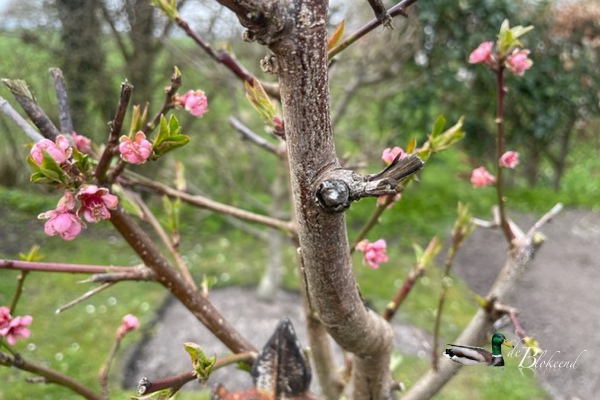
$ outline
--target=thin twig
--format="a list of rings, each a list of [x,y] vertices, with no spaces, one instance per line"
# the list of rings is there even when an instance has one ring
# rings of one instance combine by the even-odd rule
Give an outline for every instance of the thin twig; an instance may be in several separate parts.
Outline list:
[[[134,199],[142,211],[147,222],[149,222],[164,244],[173,258],[178,269],[183,277],[197,290],[197,287],[193,278],[190,273],[188,268],[171,238],[167,234],[160,223],[140,196],[136,192],[129,191],[129,195]]]
[[[250,83],[256,78],[239,63],[233,56],[223,49],[216,51],[202,37],[192,30],[188,23],[179,16],[175,17],[175,23],[211,57],[215,61],[222,64],[241,80]],[[265,82],[261,82],[262,86],[268,94],[276,98],[280,97],[278,85],[276,84]]]
[[[495,160],[496,170],[496,184],[497,204],[499,212],[499,216],[500,220],[499,224],[509,244],[513,246],[512,242],[515,236],[507,220],[505,208],[505,203],[503,177],[503,168],[500,163],[501,156],[503,155],[504,139],[504,126],[503,122],[504,114],[504,100],[506,89],[504,86],[504,74],[505,68],[502,63],[496,71],[497,97],[496,118],[495,120],[497,128],[496,141],[496,156]]]
[[[233,128],[241,134],[243,140],[247,140],[261,148],[265,149],[269,152],[274,154],[281,158],[282,156],[278,150],[277,146],[274,145],[259,135],[254,132],[236,118],[230,115],[229,121]]]
[[[150,269],[144,266],[140,267],[132,268],[131,271],[125,272],[105,273],[99,274],[95,274],[84,280],[78,281],[78,283],[105,283],[110,282],[133,281],[156,281],[156,276],[154,272]]]
[[[113,282],[107,282],[91,290],[90,290],[74,300],[57,309],[54,313],[58,314],[89,298],[103,290],[108,288],[114,284]]]
[[[382,24],[382,20],[375,18],[356,31],[349,37],[328,52],[328,58],[331,59],[371,31]],[[398,4],[389,9],[387,13],[391,18],[401,15],[407,18],[406,9],[418,0],[403,0]]]
[[[110,367],[119,349],[121,342],[121,337],[117,336],[114,341],[100,370],[98,375],[98,379],[102,397],[106,400],[109,400],[108,376],[110,369]]]
[[[175,375],[153,381],[151,381],[144,379],[143,388],[138,387],[138,394],[148,395],[155,392],[166,389],[171,388],[174,393],[186,384],[196,379],[196,372],[192,370]],[[254,352],[244,352],[220,358],[219,358],[214,365],[213,370],[219,369],[232,364],[244,363],[251,364],[255,359],[258,353]]]
[[[37,103],[33,95],[30,91],[26,82],[22,80],[1,79],[4,84],[13,95],[22,108],[34,124],[40,131],[45,138],[55,141],[60,132],[41,107]]]
[[[295,230],[294,225],[290,222],[254,213],[235,207],[223,204],[198,195],[191,195],[188,193],[177,190],[153,180],[135,174],[135,179],[131,179],[128,183],[141,185],[151,189],[161,194],[180,199],[190,204],[203,208],[208,209],[221,214],[229,215],[242,220],[253,222],[284,231],[289,234],[294,234]],[[128,179],[134,175],[128,173]]]
[[[128,82],[126,81],[121,84],[121,91],[119,101],[114,119],[110,124],[110,130],[108,139],[105,150],[101,156],[96,169],[95,176],[99,183],[104,184],[110,183],[106,178],[114,153],[119,141],[119,137],[132,93],[134,87]]]
[[[68,101],[66,83],[62,71],[58,68],[50,68],[49,72],[53,80],[58,104],[59,118],[60,132],[64,135],[69,135],[74,131]]]
[[[26,278],[29,273],[29,271],[21,271],[21,272],[17,277],[17,286],[11,302],[10,308],[10,312],[11,316],[16,314],[15,310],[22,293],[23,288],[24,284]]]
[[[0,259],[0,269],[11,269],[25,271],[32,271],[55,272],[62,273],[85,274],[95,274],[113,272],[128,272],[132,270],[132,267],[104,266],[78,264],[56,263],[47,262],[14,260]]]
[[[7,100],[0,96],[0,110],[20,128],[29,138],[35,142],[38,142],[44,139],[44,136],[34,129],[32,127],[10,104]]]
[[[53,383],[63,386],[89,400],[102,400],[101,396],[95,393],[83,384],[59,372],[42,365],[34,363],[23,358],[19,355],[15,356],[0,352],[0,365],[16,368],[25,371],[27,371],[45,378],[46,382]]]
[[[171,79],[171,85],[165,88],[165,99],[161,108],[155,115],[152,120],[145,125],[142,130],[146,135],[152,130],[156,127],[161,117],[166,114],[166,112],[174,107],[173,97],[181,86],[181,74],[177,71],[172,74]]]

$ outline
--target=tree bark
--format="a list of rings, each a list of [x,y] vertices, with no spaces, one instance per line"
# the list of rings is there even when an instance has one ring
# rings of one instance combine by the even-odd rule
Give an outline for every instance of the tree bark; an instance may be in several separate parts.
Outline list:
[[[292,190],[298,230],[298,235],[308,290],[309,301],[327,330],[340,346],[355,355],[353,363],[353,398],[387,399],[390,395],[389,360],[393,336],[390,326],[381,317],[364,306],[358,292],[352,268],[344,214],[327,214],[318,207],[315,201],[316,190],[323,177],[341,169],[336,156],[329,113],[329,96],[326,41],[327,1],[321,0],[293,1],[283,16],[285,27],[281,38],[269,46],[275,55],[279,79],[286,133]]]

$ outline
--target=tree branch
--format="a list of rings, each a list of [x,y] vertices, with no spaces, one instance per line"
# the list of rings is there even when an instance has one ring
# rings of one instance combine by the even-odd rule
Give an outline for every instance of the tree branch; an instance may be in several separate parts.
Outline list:
[[[50,68],[49,72],[53,80],[58,104],[59,118],[60,132],[64,135],[69,135],[74,131],[68,101],[66,83],[62,71],[58,68]]]
[[[81,383],[68,376],[39,364],[34,363],[23,358],[19,355],[15,356],[0,352],[0,365],[11,367],[30,372],[43,377],[47,383],[53,383],[58,384],[67,388],[89,400],[103,400],[101,396],[95,393]]]
[[[539,244],[534,241],[532,235],[528,235],[520,240],[515,240],[514,244],[507,254],[507,259],[486,298],[496,301],[502,301],[514,286],[534,256]],[[429,399],[443,387],[459,369],[462,365],[447,359],[442,359],[437,372],[433,369],[425,373],[403,396],[403,400]],[[483,341],[486,332],[493,325],[492,310],[480,308],[460,335],[454,342],[463,345],[477,345]],[[545,215],[535,224],[536,230],[557,213],[562,208],[557,205]]]
[[[289,234],[294,234],[295,229],[292,223],[274,218],[254,213],[231,206],[227,205],[211,200],[199,195],[194,195],[174,189],[168,186],[152,180],[136,175],[135,180],[131,180],[127,183],[139,184],[148,188],[152,189],[157,192],[171,197],[178,198],[190,204],[219,213],[232,216],[239,219],[257,223],[270,227],[281,230]]]
[[[60,132],[43,110],[37,103],[33,95],[30,91],[26,82],[22,80],[18,80],[2,79],[2,81],[7,88],[13,95],[22,108],[34,124],[40,131],[45,138],[55,141]]]
[[[96,178],[100,184],[105,184],[109,183],[107,179],[107,173],[116,148],[118,145],[119,137],[132,93],[134,87],[128,82],[126,81],[122,83],[120,97],[114,119],[110,124],[110,130],[108,139],[105,150],[101,156],[95,171]]]
[[[35,142],[37,142],[44,139],[44,136],[34,129],[29,124],[10,104],[7,100],[0,96],[0,110],[20,128],[29,138]]]
[[[281,158],[280,152],[277,147],[260,136],[251,130],[235,117],[229,116],[229,121],[233,128],[241,134],[243,140],[247,140],[251,143]]]
[[[114,272],[121,273],[131,272],[134,267],[101,266],[77,264],[41,262],[35,262],[15,260],[0,259],[0,269],[12,269],[24,271],[33,271],[54,272],[80,274],[97,274]]]
[[[235,329],[202,294],[195,290],[194,287],[181,278],[158,250],[145,231],[138,226],[124,211],[119,205],[115,210],[111,210],[111,222],[147,266],[153,270],[157,277],[157,281],[167,288],[176,298],[226,346],[235,353],[250,351],[256,351],[253,345],[238,333]]]
[[[349,37],[343,41],[334,48],[329,51],[328,56],[330,60],[359,39],[377,27],[381,25],[383,21],[375,18],[356,31]],[[408,7],[417,2],[417,0],[404,0],[399,3],[388,10],[387,13],[391,18],[401,15],[407,18],[406,10]]]

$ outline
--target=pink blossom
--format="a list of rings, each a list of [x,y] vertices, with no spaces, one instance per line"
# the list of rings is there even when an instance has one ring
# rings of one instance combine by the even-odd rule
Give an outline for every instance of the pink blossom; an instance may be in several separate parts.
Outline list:
[[[7,306],[3,306],[1,307],[0,308],[0,329],[1,329],[8,325],[8,324],[11,319],[10,310]]]
[[[122,322],[120,326],[117,331],[117,338],[121,338],[129,331],[137,329],[139,326],[139,322],[137,318],[131,314],[128,314],[123,317]]]
[[[59,165],[65,162],[71,156],[72,150],[68,141],[63,135],[59,135],[55,142],[48,139],[44,139],[33,145],[30,151],[30,155],[36,165],[41,165],[43,158],[43,150],[45,150]]]
[[[405,156],[405,152],[404,151],[401,147],[396,146],[392,148],[386,148],[383,152],[381,158],[384,164],[388,165],[391,164],[398,154],[400,154],[400,159],[404,157]]]
[[[9,318],[8,322],[4,323],[0,329],[0,336],[5,337],[7,341],[11,346],[14,345],[19,338],[28,338],[30,335],[30,331],[26,327],[30,325],[32,321],[32,317],[28,315],[24,316],[18,316],[11,319],[9,314]]]
[[[492,52],[493,44],[490,40],[482,43],[473,51],[471,53],[469,57],[469,63],[473,64],[480,63],[489,63],[492,59]]]
[[[517,152],[513,151],[506,151],[501,157],[499,161],[501,166],[505,168],[509,168],[513,169],[518,165],[519,161],[519,157]]]
[[[506,62],[506,66],[509,71],[518,76],[522,76],[526,70],[530,68],[533,64],[533,61],[528,58],[529,50],[523,49],[515,49],[511,55],[507,57]]]
[[[88,138],[82,135],[78,135],[76,132],[72,132],[72,135],[75,148],[80,152],[86,154],[90,154],[91,152],[91,140]]]
[[[395,202],[399,201],[401,198],[401,193],[398,193],[394,195],[384,195],[380,196],[377,198],[377,202],[376,204],[381,207],[385,205],[388,201],[389,198],[392,197],[392,201],[388,204],[387,209],[391,208]]]
[[[190,90],[185,94],[176,98],[180,106],[184,107],[190,114],[196,117],[201,117],[207,110],[207,98],[204,92],[200,90],[192,91],[194,90]]]
[[[371,268],[376,269],[378,268],[380,263],[388,262],[388,257],[386,253],[386,243],[384,239],[380,239],[370,244],[366,239],[361,241],[356,245],[356,249],[364,253],[363,264],[368,264]]]
[[[484,167],[479,167],[472,171],[471,179],[471,183],[476,187],[481,187],[490,185],[494,184],[496,180],[494,176],[489,173]]]
[[[76,203],[71,192],[65,191],[64,196],[60,199],[56,209],[45,212],[38,215],[38,219],[48,219],[44,226],[45,233],[49,236],[59,235],[63,239],[68,241],[72,240],[80,233],[82,228],[84,225],[80,218],[72,211],[75,207]]]
[[[76,197],[81,203],[77,213],[80,217],[82,214],[86,221],[91,223],[110,218],[110,214],[109,209],[115,209],[118,203],[118,197],[109,193],[108,188],[100,188],[95,185],[85,185],[78,193]]]
[[[123,160],[129,163],[136,164],[144,164],[152,152],[152,143],[147,140],[145,135],[142,131],[138,131],[135,135],[133,142],[128,136],[122,136],[120,139],[119,151]]]

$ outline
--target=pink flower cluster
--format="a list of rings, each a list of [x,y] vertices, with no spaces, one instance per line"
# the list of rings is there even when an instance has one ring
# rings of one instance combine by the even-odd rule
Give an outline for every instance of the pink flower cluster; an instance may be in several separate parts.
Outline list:
[[[121,159],[132,164],[144,164],[146,161],[152,153],[153,146],[151,142],[146,139],[146,135],[141,131],[135,133],[134,140],[125,135],[120,138],[120,143],[118,148]]]
[[[85,185],[80,188],[75,198],[72,192],[67,190],[57,204],[57,208],[38,215],[38,219],[47,219],[44,225],[45,233],[50,236],[58,235],[63,239],[69,241],[74,239],[85,225],[81,219],[82,216],[87,222],[93,223],[110,218],[110,214],[109,209],[115,209],[118,203],[118,197],[109,193],[108,188],[101,188],[95,185]],[[81,203],[76,213],[75,211],[76,199]]]
[[[59,135],[54,143],[51,139],[44,139],[33,145],[30,151],[30,155],[36,165],[41,165],[43,158],[43,152],[46,152],[60,165],[66,162],[72,154],[72,149],[68,140],[63,135]]]
[[[207,98],[204,92],[200,90],[190,90],[183,95],[179,96],[176,95],[175,100],[178,106],[182,107],[192,115],[196,117],[200,117],[208,111]]]
[[[513,50],[512,54],[506,57],[503,63],[510,72],[518,76],[522,76],[526,70],[530,68],[533,64],[533,61],[528,58],[530,51],[526,49],[517,49],[519,48]],[[497,68],[498,60],[497,55],[492,54],[493,44],[490,40],[482,43],[473,51],[471,53],[469,57],[469,63],[473,64],[482,63],[487,65],[495,69]]]
[[[388,257],[386,253],[386,243],[384,239],[380,239],[372,243],[365,239],[356,244],[356,249],[364,254],[363,263],[369,265],[371,268],[376,269],[378,268],[380,264],[388,261]]]
[[[67,138],[63,135],[59,135],[54,142],[49,139],[43,139],[32,146],[29,154],[36,165],[41,165],[43,158],[43,151],[47,152],[59,166],[63,164],[72,156],[72,148]],[[72,135],[75,148],[80,152],[86,154],[91,153],[91,140],[83,135],[79,135],[74,131]]]
[[[26,327],[30,325],[32,321],[32,317],[30,315],[13,317],[10,314],[10,309],[3,305],[0,309],[0,336],[5,338],[9,345],[14,345],[19,338],[28,338],[30,335],[30,331]]]
[[[122,322],[117,331],[117,338],[120,339],[127,333],[130,331],[137,329],[139,327],[139,323],[138,318],[131,314],[128,314],[123,317]]]

